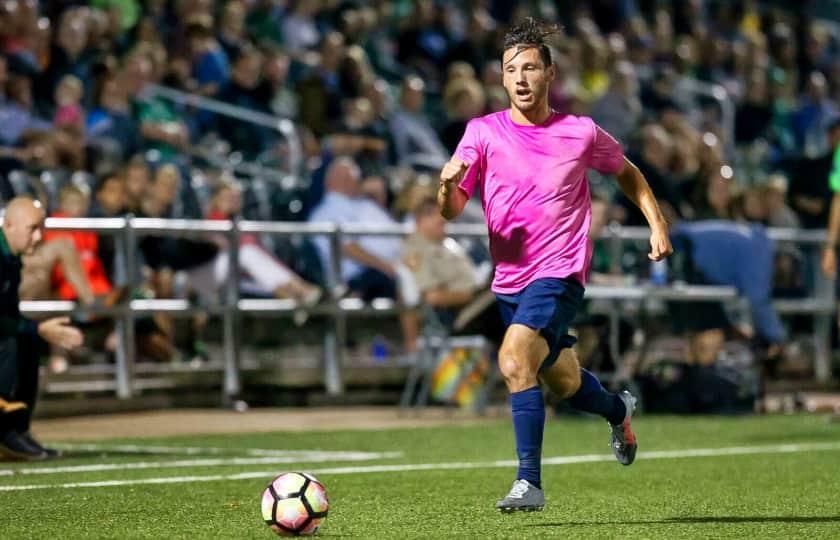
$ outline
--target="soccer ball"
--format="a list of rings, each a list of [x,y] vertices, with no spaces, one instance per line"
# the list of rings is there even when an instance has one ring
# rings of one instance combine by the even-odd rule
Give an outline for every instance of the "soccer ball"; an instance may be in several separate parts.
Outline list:
[[[326,489],[322,483],[309,474],[296,472],[282,473],[273,480],[263,492],[261,506],[263,518],[268,526],[280,536],[288,536],[311,535],[315,534],[327,516],[329,504]]]

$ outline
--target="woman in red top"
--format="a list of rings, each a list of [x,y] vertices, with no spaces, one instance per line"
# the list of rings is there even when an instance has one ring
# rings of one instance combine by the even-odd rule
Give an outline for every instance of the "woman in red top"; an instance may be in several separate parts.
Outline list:
[[[44,239],[46,243],[62,238],[68,239],[75,245],[81,265],[91,290],[96,297],[111,293],[112,288],[99,255],[99,239],[97,233],[92,231],[63,231],[49,230],[44,232]],[[62,189],[59,195],[59,210],[50,217],[86,217],[89,205],[88,197],[78,187],[70,185]],[[53,288],[61,299],[68,300],[79,300],[79,293],[67,278],[65,271],[62,264],[58,264],[53,267],[52,278]]]

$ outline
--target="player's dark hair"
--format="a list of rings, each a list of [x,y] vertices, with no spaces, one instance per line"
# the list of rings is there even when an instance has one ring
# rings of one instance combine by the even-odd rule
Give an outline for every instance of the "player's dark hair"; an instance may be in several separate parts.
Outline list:
[[[503,42],[503,50],[506,51],[511,48],[516,48],[518,53],[529,48],[537,48],[541,58],[545,67],[552,65],[551,53],[549,48],[545,41],[547,37],[560,33],[560,29],[558,25],[541,23],[530,17],[528,17],[521,23],[513,27],[505,34]]]

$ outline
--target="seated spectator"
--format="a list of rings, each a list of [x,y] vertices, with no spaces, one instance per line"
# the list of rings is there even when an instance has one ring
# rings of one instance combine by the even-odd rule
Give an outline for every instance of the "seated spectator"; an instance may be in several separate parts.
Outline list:
[[[626,61],[620,61],[615,65],[610,82],[609,90],[594,103],[590,114],[597,124],[626,146],[630,141],[631,135],[635,131],[642,113],[641,104],[638,97],[638,83],[633,65]]]
[[[245,3],[239,0],[228,0],[224,5],[221,18],[218,21],[218,39],[219,43],[224,50],[228,58],[236,57],[241,49],[246,46],[248,42],[245,28],[246,8]]]
[[[343,255],[340,276],[352,293],[368,301],[378,297],[396,298],[396,285],[395,278],[403,242],[395,236],[366,235],[345,239],[342,249]],[[312,211],[309,218],[310,222],[363,223],[393,225],[397,222],[383,209],[375,203],[359,196],[360,170],[353,160],[345,157],[335,159],[327,169],[325,183],[326,192],[322,200]],[[324,268],[330,269],[330,251],[328,238],[315,238]]]
[[[280,50],[272,50],[267,55],[263,70],[263,83],[261,89],[272,113],[280,117],[296,119],[298,115],[298,106],[299,98],[291,87],[289,75],[291,60],[288,54]]]
[[[361,168],[364,174],[381,174],[385,167],[385,159],[388,153],[387,132],[384,125],[375,120],[372,104],[365,96],[344,101],[344,115],[335,132],[327,138],[327,144],[331,152],[335,155],[346,155],[352,157]]]
[[[840,146],[840,118],[836,118],[827,128],[828,150],[816,158],[804,157],[796,161],[789,186],[788,194],[792,209],[796,212],[804,228],[823,228],[828,221],[829,217],[830,201],[833,195],[827,180],[831,174],[834,167],[834,159],[835,153]]]
[[[411,3],[412,11],[401,27],[399,33],[396,37],[397,55],[397,61],[409,70],[419,73],[426,79],[437,81],[439,71],[438,67],[446,61],[446,55],[449,44],[449,37],[444,26],[443,5],[429,1],[419,1]]]
[[[767,182],[763,189],[764,202],[767,207],[767,224],[771,227],[783,227],[798,228],[800,224],[798,216],[786,203],[788,184],[787,179],[782,175],[776,174],[768,177]]]
[[[745,145],[752,143],[757,139],[767,136],[773,113],[771,106],[766,70],[760,69],[754,69],[748,74],[749,78],[744,101],[737,107],[735,119],[734,133],[736,143]]]
[[[464,133],[467,124],[470,120],[483,114],[486,106],[486,98],[484,90],[480,83],[472,77],[459,77],[448,83],[444,91],[443,99],[447,114],[448,120],[441,133],[441,139],[446,148],[450,153],[454,152]]]
[[[214,242],[192,238],[149,235],[141,238],[138,242],[146,264],[154,270],[170,270],[175,271],[193,269],[214,261],[219,250]],[[172,218],[177,215],[178,197],[181,179],[177,168],[170,164],[161,166],[157,171],[154,179],[141,201],[140,212],[143,217]]]
[[[176,207],[180,204],[179,196],[181,185],[181,173],[175,165],[171,164],[165,164],[158,167],[155,172],[153,180],[146,195],[150,205],[159,204],[165,205],[161,217],[175,218],[180,217]]]
[[[360,45],[350,45],[346,50],[338,68],[339,87],[343,97],[351,99],[362,97],[368,87],[372,83],[375,78],[375,74],[365,51]]]
[[[57,25],[57,30],[54,35],[54,41],[48,53],[49,61],[48,67],[39,74],[36,90],[40,102],[49,103],[53,96],[53,92],[63,77],[69,74],[74,75],[80,79],[86,87],[92,82],[92,71],[96,54],[90,45],[91,23],[87,11],[83,8],[67,9],[62,13]]]
[[[763,226],[740,224],[724,221],[703,221],[677,224],[670,234],[675,251],[682,259],[684,276],[689,283],[733,286],[740,295],[748,300],[752,317],[752,327],[743,329],[747,335],[766,348],[768,356],[774,356],[778,354],[785,339],[785,331],[771,302],[775,249]],[[692,334],[692,342],[697,341],[699,345],[696,349],[704,352],[694,359],[701,363],[713,362],[716,354],[715,348],[708,343],[723,345],[724,330],[731,326],[721,305],[705,303],[701,304],[673,302],[671,306],[675,311],[674,319],[677,325],[685,325]]]
[[[257,49],[249,47],[240,50],[240,54],[234,61],[230,80],[221,89],[217,98],[233,105],[265,113],[270,113],[268,97],[260,94],[266,91],[260,88],[263,56]],[[274,136],[268,128],[225,115],[221,115],[217,117],[218,130],[224,139],[230,143],[232,148],[243,153],[249,159],[254,158],[272,142]]]
[[[261,43],[265,42],[274,46],[282,44],[284,42],[282,29],[283,23],[287,17],[286,6],[271,0],[256,0],[258,1],[249,3],[249,10],[245,20],[247,32],[254,40]]]
[[[390,123],[390,130],[394,139],[397,161],[402,164],[421,165],[428,168],[437,169],[449,159],[449,154],[433,128],[423,110],[425,99],[425,85],[422,79],[415,75],[410,75],[403,80],[400,106],[392,115]]]
[[[412,272],[423,302],[437,311],[442,322],[447,325],[451,325],[455,318],[458,309],[472,301],[483,284],[479,282],[478,270],[462,247],[454,240],[446,237],[445,230],[446,221],[441,215],[435,198],[429,197],[422,200],[414,209],[415,233],[406,239],[403,250],[403,261]]]
[[[83,98],[84,90],[81,82],[77,77],[70,75],[66,75],[61,80],[55,90],[55,97],[56,109],[54,117],[54,126],[67,129],[74,133],[80,135],[84,132],[85,114],[81,104]]]
[[[701,220],[733,219],[732,206],[733,208],[733,190],[731,180],[723,177],[719,172],[715,172],[706,180],[704,197],[694,209],[694,219]]]
[[[137,126],[131,116],[128,96],[122,80],[119,76],[113,76],[104,80],[99,87],[98,94],[95,99],[95,104],[86,118],[85,131],[86,135],[94,139],[106,139],[118,143],[123,160],[131,155],[138,147],[138,141]]]
[[[195,90],[199,95],[214,96],[230,77],[230,68],[227,54],[217,40],[213,31],[213,19],[209,16],[195,16],[189,20],[187,28],[187,37],[192,60],[191,74],[195,85]]]
[[[411,270],[418,296],[418,301],[434,312],[435,318],[425,321],[426,324],[441,325],[451,334],[480,334],[495,344],[504,333],[504,328],[495,300],[495,296],[488,287],[492,273],[481,266],[476,266],[462,245],[445,235],[445,220],[441,215],[435,197],[429,196],[422,199],[415,207],[413,213],[416,232],[406,239],[403,254],[404,265]],[[419,334],[418,312],[408,310],[402,317],[405,340],[408,345]]]
[[[99,257],[99,238],[97,233],[92,231],[58,231],[50,230],[44,232],[44,240],[47,244],[58,239],[65,238],[72,241],[76,249],[89,286],[94,295],[105,295],[111,292],[112,288],[107,276],[102,262]],[[78,187],[70,185],[63,188],[59,194],[59,210],[53,213],[51,217],[66,217],[75,218],[87,216],[90,202],[87,195]],[[74,300],[79,298],[79,293],[67,276],[63,265],[57,265],[53,271],[53,284],[59,298],[67,300]]]
[[[93,231],[78,230],[74,231],[50,230],[44,232],[43,247],[39,247],[33,255],[27,256],[29,268],[34,276],[24,278],[21,289],[25,283],[28,288],[26,295],[43,295],[46,288],[50,289],[49,298],[59,298],[65,300],[76,300],[85,305],[91,305],[95,302],[109,308],[121,300],[124,290],[112,288],[99,254],[99,235]],[[87,216],[89,201],[86,193],[74,185],[69,185],[60,190],[58,211],[53,213],[52,217],[78,218]],[[53,372],[62,372],[67,369],[69,356],[67,351],[53,347],[48,364]],[[106,340],[105,348],[113,353],[115,345],[115,335]],[[113,331],[109,320],[104,326],[98,325],[104,332],[102,339]],[[50,274],[49,287],[45,286],[39,277]]]
[[[149,53],[141,50],[133,53],[127,59],[124,67],[129,94],[133,99],[133,107],[134,117],[139,125],[140,134],[146,147],[160,151],[164,158],[172,158],[178,150],[186,148],[190,141],[190,134],[187,126],[170,102],[158,97],[152,97],[143,92],[148,83],[156,82],[153,64],[149,57]]]
[[[141,154],[136,154],[128,163],[125,167],[122,175],[125,180],[125,208],[126,212],[138,215],[143,215],[142,204],[151,183],[151,172],[149,167],[144,158]]]
[[[341,114],[341,96],[338,77],[338,66],[345,53],[345,39],[343,35],[337,32],[331,32],[324,36],[321,42],[319,63],[304,77],[297,84],[295,88],[300,99],[299,104],[299,113],[301,122],[319,139],[333,131]],[[308,2],[298,2],[303,5]]]
[[[303,280],[261,245],[257,234],[241,234],[239,241],[238,262],[241,270],[245,273],[251,284],[250,288],[260,294],[273,296],[277,298],[290,298],[308,305],[314,304],[321,298],[322,292],[320,288]],[[218,187],[211,200],[207,218],[216,220],[233,219],[239,216],[242,208],[241,188],[235,183],[225,182]],[[211,269],[199,276],[195,273],[191,274],[193,280],[213,280],[208,286],[218,288],[226,281],[229,270],[229,258],[227,250],[227,239],[220,236],[216,240],[221,249]]]
[[[141,286],[144,296],[153,298],[196,297],[212,303],[217,292],[215,287],[197,290],[189,276],[190,272],[204,272],[204,267],[213,264],[219,251],[218,245],[210,240],[185,237],[147,235],[139,239],[139,249],[145,264],[144,281]],[[138,349],[145,355],[159,361],[170,361],[179,358],[174,344],[175,336],[174,322],[170,314],[162,312],[137,321],[137,334],[143,338],[138,341]],[[146,217],[171,218],[178,200],[180,174],[174,165],[163,165],[158,170],[140,204],[141,215]],[[188,356],[194,359],[206,359],[205,345],[202,338],[207,318],[205,314],[196,314],[191,319]],[[186,285],[178,289],[178,277],[182,277]]]
[[[840,113],[837,106],[828,96],[828,86],[824,74],[818,71],[814,71],[808,75],[804,94],[801,98],[800,107],[793,114],[791,120],[794,136],[798,145],[804,152],[806,156],[814,158],[828,151],[830,147],[830,142],[827,134]]]
[[[57,238],[49,242],[42,242],[37,245],[33,253],[24,255],[22,259],[23,270],[19,292],[21,300],[51,300],[57,297],[53,287],[52,277],[54,268],[61,266],[67,280],[72,286],[80,303],[84,305],[90,305],[94,303],[95,297],[88,282],[79,254],[73,241],[68,238]]]
[[[638,166],[656,196],[666,218],[675,217],[679,211],[679,200],[675,182],[670,173],[669,168],[673,153],[673,144],[672,139],[662,125],[654,123],[644,127],[642,131],[642,147],[639,154],[629,156],[630,160]],[[620,197],[618,201],[628,214],[624,224],[634,226],[644,225],[646,221],[640,210],[625,197]]]
[[[95,187],[94,200],[91,205],[90,212],[90,217],[116,217],[122,215],[126,210],[127,195],[125,179],[118,173],[110,173],[102,176]]]
[[[94,196],[94,200],[91,206],[90,216],[104,218],[122,216],[126,211],[127,196],[124,178],[119,174],[105,174],[96,185]],[[113,284],[126,283],[134,280],[129,280],[123,263],[118,264],[116,260],[116,246],[117,236],[103,235],[99,242],[99,255],[106,270],[106,274]]]
[[[9,76],[7,82],[0,78],[0,119],[0,145],[17,146],[27,134],[34,132],[47,132],[50,128],[50,123],[39,117],[33,108],[31,86],[31,79],[14,74]],[[5,74],[5,60],[0,60],[0,73]]]
[[[292,3],[282,20],[282,31],[283,41],[287,49],[293,54],[300,54],[307,50],[312,48],[319,42],[320,34],[314,16],[317,10],[317,4],[304,0],[299,0]]]

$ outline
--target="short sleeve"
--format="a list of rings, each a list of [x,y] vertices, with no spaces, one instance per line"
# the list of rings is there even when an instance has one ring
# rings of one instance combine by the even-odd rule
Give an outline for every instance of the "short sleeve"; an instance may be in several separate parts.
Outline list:
[[[840,146],[838,146],[834,153],[833,158],[832,168],[829,177],[829,185],[832,192],[836,193],[840,193]]]
[[[482,174],[483,170],[484,155],[483,146],[480,139],[479,124],[475,119],[468,122],[465,132],[455,151],[454,155],[463,162],[470,165],[459,186],[469,197],[471,197]]]
[[[623,150],[619,142],[599,126],[593,122],[594,134],[590,151],[589,167],[594,169],[604,174],[613,174],[617,173],[622,169],[624,161],[624,155]]]

